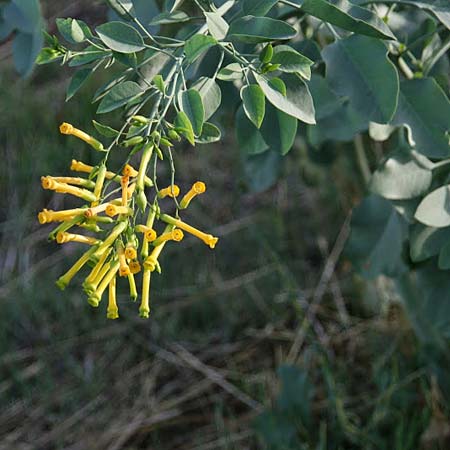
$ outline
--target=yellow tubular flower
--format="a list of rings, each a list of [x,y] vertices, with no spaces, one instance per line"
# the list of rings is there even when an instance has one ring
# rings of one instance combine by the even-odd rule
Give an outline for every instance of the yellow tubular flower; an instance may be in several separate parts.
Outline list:
[[[113,278],[115,277],[119,268],[119,261],[114,261],[116,262],[112,263],[110,268],[98,286],[94,293],[89,296],[88,301],[93,307],[98,307],[104,292]]]
[[[211,248],[214,249],[219,239],[219,238],[213,236],[205,233],[193,227],[178,219],[172,217],[165,214],[161,214],[160,219],[165,222],[173,225],[195,236],[203,241],[207,245]]]
[[[117,251],[119,259],[119,265],[120,263],[119,270],[119,276],[122,277],[128,276],[131,273],[130,268],[127,264],[123,246],[122,243],[118,242],[117,245]]]
[[[106,249],[107,249],[111,246],[121,233],[125,230],[128,225],[129,224],[125,221],[120,221],[103,242],[103,243],[99,245],[97,252],[96,251],[95,256],[100,257]]]
[[[91,283],[83,283],[83,287],[85,292],[89,295],[93,293],[97,288],[100,283],[104,278],[105,276],[109,271],[111,267],[111,262],[106,262],[102,267],[96,276]]]
[[[198,195],[202,194],[206,191],[206,187],[205,183],[198,181],[194,183],[192,187],[188,193],[186,193],[180,203],[180,208],[183,209],[187,208],[194,197]]]
[[[152,272],[157,268],[158,264],[158,259],[167,241],[163,242],[159,245],[155,247],[154,248],[152,252],[144,261],[143,266],[144,264],[144,269],[146,269]],[[165,230],[163,234],[166,234],[171,232],[175,227],[174,225],[167,225]]]
[[[96,201],[92,202],[91,206],[93,207],[98,206],[101,195],[106,175],[106,166],[107,165],[103,164],[99,167],[98,171],[94,190],[94,194],[96,198]]]
[[[92,189],[95,187],[95,183],[92,181],[84,178],[74,177],[49,177],[51,178],[55,181],[62,183],[70,184],[75,185],[82,186],[88,189]]]
[[[53,230],[52,230],[48,236],[49,241],[50,240],[55,240],[58,233],[60,232],[64,232],[76,225],[81,225],[84,220],[84,216],[83,215],[79,215],[72,218],[73,219],[68,219],[59,225]]]
[[[127,206],[128,202],[128,193],[129,177],[127,176],[122,176],[121,180],[122,196],[122,206]]]
[[[128,186],[127,194],[128,200],[131,199],[132,196],[134,192],[136,187],[136,183],[133,183]]]
[[[131,274],[136,274],[140,272],[141,271],[141,267],[140,263],[136,260],[135,261],[131,261],[129,264],[129,266]]]
[[[172,240],[176,242],[180,242],[184,237],[184,233],[180,230],[179,229],[175,229],[170,232],[166,233],[165,233],[161,235],[152,243],[155,247],[167,241]]]
[[[40,224],[43,224],[53,222],[61,222],[71,220],[75,218],[75,216],[79,216],[83,214],[87,210],[84,208],[79,208],[75,209],[60,211],[54,211],[45,209],[38,214],[38,219]]]
[[[162,189],[158,192],[158,196],[159,198],[172,197],[170,198],[178,197],[178,196],[180,193],[180,188],[176,185],[171,185],[166,188]]]
[[[150,206],[149,213],[147,219],[146,225],[147,229],[146,231],[152,229],[156,215],[156,211],[157,205],[154,204],[151,208]],[[149,252],[149,242],[152,242],[146,238],[143,241],[141,251],[141,257],[145,260],[148,256]],[[156,239],[156,231],[154,234],[154,238]]]
[[[156,240],[157,239],[157,235],[156,231],[150,228],[151,229],[147,229],[144,234],[145,241],[147,241],[147,243],[150,243]]]
[[[154,146],[153,143],[148,143],[143,147],[141,161],[137,177],[136,183],[138,191],[143,191],[144,189],[145,180],[147,168],[153,153]]]
[[[58,287],[62,290],[69,284],[72,279],[79,271],[89,260],[94,254],[98,247],[92,247],[80,257],[72,267],[63,275],[58,279],[56,283]]]
[[[95,279],[101,270],[105,262],[111,251],[111,248],[108,249],[104,251],[104,252],[99,259],[97,263],[92,270],[88,276],[83,284],[91,284]]]
[[[60,130],[61,134],[72,135],[82,140],[88,144],[93,148],[98,151],[103,151],[104,149],[103,145],[96,139],[84,132],[76,128],[72,125],[68,123],[62,123],[60,126]]]
[[[58,244],[61,244],[69,242],[75,242],[82,243],[90,245],[95,245],[99,243],[98,239],[77,234],[73,234],[65,232],[58,232],[56,240]]]
[[[116,301],[116,278],[114,275],[114,278],[110,281],[109,286],[109,298],[107,312],[107,318],[112,320],[117,319],[119,318],[117,302]]]
[[[127,259],[129,259],[133,260],[137,258],[137,251],[135,247],[132,243],[127,243],[126,247],[125,248],[125,255]]]
[[[137,299],[138,295],[135,280],[134,275],[132,272],[128,277],[130,293],[130,297],[133,302],[135,302]]]
[[[139,314],[141,318],[149,318],[150,312],[149,296],[150,288],[150,282],[151,274],[150,270],[144,269],[143,278],[142,293],[142,297],[141,304],[139,310]]]
[[[109,217],[113,217],[120,214],[127,215],[132,215],[133,213],[133,209],[126,206],[117,206],[111,203],[106,207],[105,212]]]
[[[70,170],[78,172],[89,173],[93,171],[94,167],[73,159],[71,162]],[[113,180],[120,183],[120,181],[121,177],[113,172],[107,171],[105,175],[105,178],[109,180]]]
[[[126,164],[123,169],[122,172],[123,176],[128,176],[131,178],[135,178],[137,177],[139,172],[135,169],[129,164]],[[145,176],[144,179],[144,184],[149,187],[153,187],[153,183],[151,179],[147,176]]]
[[[42,187],[48,190],[53,190],[59,193],[67,193],[83,199],[90,202],[95,201],[96,197],[91,191],[73,186],[64,183],[60,183],[55,181],[49,177],[41,177]]]

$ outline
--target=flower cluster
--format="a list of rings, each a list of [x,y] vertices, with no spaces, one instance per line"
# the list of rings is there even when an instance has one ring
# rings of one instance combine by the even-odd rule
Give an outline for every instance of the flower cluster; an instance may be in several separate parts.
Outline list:
[[[215,248],[218,238],[197,229],[181,220],[178,215],[179,211],[187,208],[195,196],[205,193],[206,185],[198,180],[179,202],[180,189],[175,183],[163,189],[156,189],[152,180],[146,173],[154,151],[158,150],[154,140],[148,139],[143,145],[140,165],[137,170],[129,164],[124,165],[121,173],[115,173],[107,170],[105,157],[102,163],[94,167],[79,161],[72,160],[71,171],[83,173],[88,177],[58,177],[46,176],[41,179],[43,188],[57,192],[74,196],[83,200],[85,204],[78,208],[59,211],[54,211],[45,209],[38,214],[40,224],[55,222],[60,224],[49,234],[49,239],[54,240],[59,244],[76,242],[90,247],[57,282],[57,286],[64,289],[81,269],[88,265],[90,271],[82,284],[90,305],[98,307],[107,288],[108,298],[107,317],[114,320],[119,317],[116,296],[117,277],[127,279],[131,300],[136,301],[138,296],[136,275],[142,274],[141,301],[139,311],[141,317],[148,318],[150,313],[150,303],[149,299],[151,275],[154,271],[161,273],[159,258],[165,246],[170,242],[180,242],[184,237],[184,231],[200,239],[211,248]],[[102,143],[80,130],[65,122],[60,128],[61,133],[75,136],[85,141],[96,150],[104,151]],[[177,206],[175,217],[161,212],[159,200],[166,197],[174,198]],[[149,204],[146,192],[150,188],[154,190],[154,200]],[[157,221],[164,225],[163,231],[159,233],[154,229]],[[116,184],[116,188],[108,191],[107,186]],[[77,227],[80,231],[74,232]]]

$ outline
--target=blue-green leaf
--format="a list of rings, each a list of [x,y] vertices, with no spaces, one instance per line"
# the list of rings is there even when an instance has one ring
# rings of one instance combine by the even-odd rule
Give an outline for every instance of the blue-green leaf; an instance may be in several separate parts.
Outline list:
[[[143,93],[144,91],[138,84],[132,81],[126,81],[114,86],[103,98],[100,103],[98,108],[97,113],[107,113],[127,104],[129,102],[135,99]]]
[[[99,37],[108,48],[120,53],[130,53],[137,52],[144,49],[145,45],[142,36],[131,26],[122,22],[108,22],[97,27],[96,31]]]

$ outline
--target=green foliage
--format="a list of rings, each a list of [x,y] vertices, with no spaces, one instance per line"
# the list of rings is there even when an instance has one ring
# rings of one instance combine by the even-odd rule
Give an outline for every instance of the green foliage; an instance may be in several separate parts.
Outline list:
[[[326,147],[332,143],[337,151],[354,152],[352,169],[360,168],[362,182],[356,192],[371,191],[354,210],[346,253],[356,271],[369,279],[384,275],[393,278],[421,341],[448,343],[449,320],[446,311],[446,296],[440,296],[436,315],[432,297],[439,297],[434,285],[448,293],[447,279],[450,266],[450,192],[447,168],[449,164],[450,103],[448,97],[450,7],[447,1],[401,0],[396,1],[368,0],[241,1],[165,2],[160,14],[143,24],[139,17],[141,2],[108,2],[123,21],[102,24],[92,31],[83,22],[73,19],[58,19],[59,32],[72,48],[67,48],[54,37],[47,37],[47,46],[38,57],[38,63],[59,61],[77,69],[68,88],[67,99],[71,99],[94,73],[105,72],[110,78],[93,98],[99,102],[98,113],[106,113],[121,109],[127,119],[139,109],[164,133],[174,130],[192,144],[207,144],[221,139],[220,127],[208,121],[214,116],[221,120],[225,107],[232,111],[246,187],[258,193],[274,185],[283,170],[283,158],[297,143],[326,160]],[[39,14],[28,14],[21,1],[13,1],[0,9],[0,36],[5,37],[15,30],[13,49],[16,63],[21,73],[30,74],[30,64],[41,45]],[[296,427],[289,424],[277,439],[287,448],[297,444]],[[277,411],[268,413],[260,429],[284,426]],[[120,140],[111,127],[97,124],[96,129],[102,134]],[[145,137],[146,127],[136,127],[135,134]],[[150,24],[163,26],[160,34],[148,28]]]

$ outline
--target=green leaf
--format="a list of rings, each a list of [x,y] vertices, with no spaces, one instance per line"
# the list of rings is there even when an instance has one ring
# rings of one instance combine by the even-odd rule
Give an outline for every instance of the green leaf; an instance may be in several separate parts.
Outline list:
[[[264,140],[269,146],[272,151],[276,151],[282,155],[286,155],[291,149],[294,143],[297,131],[298,122],[296,118],[289,115],[269,104],[266,109],[265,118],[261,127],[261,133]]]
[[[308,85],[314,100],[315,112],[315,116],[318,121],[337,112],[343,106],[343,101],[337,97],[337,95],[331,90],[327,81],[324,77],[323,77],[314,73]]]
[[[58,30],[67,42],[72,43],[79,43],[83,42],[87,39],[92,37],[92,33],[86,23],[80,20],[69,18],[57,18],[56,23]]]
[[[131,20],[130,14],[132,16],[136,15],[133,8],[133,4],[132,0],[106,0],[106,1],[111,8],[121,17],[126,20]]]
[[[66,101],[70,100],[75,94],[83,85],[88,79],[91,74],[92,74],[93,70],[92,68],[85,68],[77,71],[72,78],[70,83],[67,89]]]
[[[238,63],[231,63],[225,67],[220,70],[217,76],[218,79],[224,81],[232,81],[241,79],[243,75],[243,70],[240,64]]]
[[[283,158],[278,152],[268,151],[260,154],[249,156],[244,160],[244,167],[245,181],[251,191],[257,193],[265,191],[275,184],[281,171]]]
[[[213,12],[204,12],[209,32],[212,36],[219,41],[224,39],[228,33],[229,27],[228,23],[225,20],[219,13]]]
[[[109,138],[114,138],[120,135],[120,132],[106,125],[100,123],[94,120],[92,120],[92,122],[97,131],[102,135]]]
[[[150,25],[161,25],[186,22],[190,20],[190,18],[185,12],[181,11],[175,11],[173,12],[164,12],[158,15],[151,20]]]
[[[261,16],[265,16],[276,3],[278,3],[278,0],[243,0],[242,5],[242,9],[245,15]]]
[[[117,85],[116,85],[105,95],[101,101],[97,110],[97,114],[107,113],[127,104],[129,102],[135,99],[139,96],[143,94],[144,90],[136,83],[132,81],[126,81]]]
[[[36,60],[41,50],[43,43],[43,36],[40,30],[33,33],[28,33],[18,32],[15,34],[12,46],[13,52],[13,59],[16,70],[22,77],[26,77],[30,75],[33,69]]]
[[[310,124],[315,124],[315,114],[313,102],[311,95],[307,86],[300,78],[288,73],[282,78],[286,86],[286,97],[273,87],[273,80],[270,81],[264,77],[254,73],[256,80],[262,89],[266,97],[274,106],[287,114],[292,116],[303,122]]]
[[[361,204],[353,211],[352,215],[350,236],[346,245],[345,254],[351,261],[358,272],[366,278],[374,278],[382,274],[393,277],[397,276],[405,272],[406,267],[402,259],[403,244],[406,237],[406,226],[403,220],[388,201],[378,196],[372,195],[365,198]]]
[[[153,82],[158,89],[162,94],[165,94],[165,91],[166,89],[163,77],[159,74],[153,78]]]
[[[35,34],[41,33],[42,28],[44,28],[39,0],[12,0],[4,6],[1,15],[5,21],[9,23],[14,29],[16,29],[22,33],[34,35]]]
[[[207,144],[216,142],[220,140],[221,136],[221,132],[219,128],[215,125],[211,123],[207,122],[206,121],[203,125],[202,133],[200,137],[196,138],[196,142],[200,144]]]
[[[255,84],[245,86],[242,88],[240,93],[243,104],[244,110],[247,116],[254,125],[259,129],[261,126],[264,119],[265,113],[265,97],[263,92],[259,85]]]
[[[429,78],[402,81],[400,85],[400,92],[398,109],[392,121],[393,125],[406,125],[409,131],[409,137],[411,145],[415,145],[417,150],[424,155],[433,158],[445,158],[450,156],[450,149],[448,133],[450,129],[450,102],[435,80]]]
[[[76,56],[71,59],[69,63],[69,67],[76,67],[82,65],[88,64],[96,60],[104,58],[110,56],[111,52],[108,50],[101,50],[93,46],[89,46],[84,49],[83,53]]]
[[[382,39],[395,39],[395,37],[387,25],[375,14],[369,10],[355,5],[346,0],[305,0],[302,4],[301,8],[304,12],[343,29],[359,34]]]
[[[297,33],[295,29],[285,22],[279,20],[263,17],[246,16],[237,19],[231,23],[228,34],[228,38],[231,39],[246,43],[255,43],[266,42],[276,40],[287,40],[293,38]]]
[[[52,48],[44,47],[46,48],[42,48],[36,59],[35,63],[38,65],[42,65],[50,63],[60,58],[62,58],[62,54]]]
[[[185,42],[184,49],[188,62],[192,63],[193,62],[211,47],[216,45],[217,41],[211,36],[207,36],[199,34],[196,34],[189,39]]]
[[[241,153],[247,155],[256,155],[267,151],[269,147],[262,136],[261,132],[249,120],[245,113],[242,104],[237,110],[235,123],[236,135]]]
[[[389,139],[389,138],[395,130],[397,128],[394,126],[383,124],[379,124],[375,122],[370,122],[369,125],[369,134],[371,138],[372,139],[379,142],[383,142]]]
[[[428,227],[418,223],[411,228],[410,239],[410,256],[413,262],[420,262],[439,254],[442,247],[450,241],[450,228],[440,228]]]
[[[347,38],[339,40],[323,49],[322,54],[326,64],[326,75],[332,89],[340,95],[348,97],[354,109],[370,122],[386,123],[391,120],[396,110],[399,91],[399,82],[397,70],[393,64],[387,57],[387,48],[381,41],[363,36],[353,35]]]
[[[222,97],[221,89],[215,80],[211,78],[205,77],[200,77],[196,82],[192,84],[192,88],[198,91],[201,97],[205,112],[205,121],[212,117],[219,107],[221,103]]]
[[[133,53],[144,49],[145,45],[141,35],[131,26],[122,22],[108,22],[97,27],[96,31],[99,37],[108,48],[120,53]]]
[[[279,70],[283,72],[294,73],[298,73],[306,79],[309,80],[311,77],[311,65],[313,65],[313,61],[306,57],[302,55],[290,46],[284,45],[280,45],[275,47],[273,56],[271,60],[271,64],[280,64]]]
[[[195,136],[200,136],[202,132],[202,128],[205,120],[205,112],[201,97],[198,91],[192,88],[188,90],[181,93],[179,102],[181,110],[185,112],[190,121],[192,125]]]
[[[400,148],[392,152],[382,165],[372,176],[370,184],[370,190],[374,193],[391,200],[401,200],[415,198],[427,192],[431,184],[432,178],[432,171],[426,166],[431,163],[418,153],[415,158],[412,154],[410,149]],[[421,159],[427,160],[421,164]]]
[[[439,253],[438,265],[441,270],[449,270],[450,268],[450,243],[448,240],[446,243],[441,249]]]
[[[450,185],[445,185],[433,191],[424,198],[417,209],[415,216],[416,220],[428,226],[439,228],[450,226]]]
[[[178,132],[182,134],[188,141],[191,145],[195,146],[195,138],[192,124],[184,111],[179,111],[175,119],[174,123],[176,127]]]
[[[353,0],[352,3],[362,5],[373,3],[394,3],[415,6],[423,9],[432,13],[450,30],[450,3],[446,0]]]

